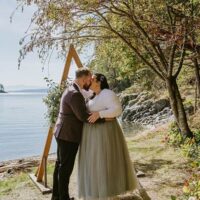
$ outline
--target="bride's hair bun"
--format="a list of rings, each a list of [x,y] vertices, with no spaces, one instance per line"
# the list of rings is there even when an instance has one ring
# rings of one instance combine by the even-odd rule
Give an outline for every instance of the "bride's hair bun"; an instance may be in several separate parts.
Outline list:
[[[102,74],[98,73],[96,73],[95,76],[96,76],[96,80],[100,82],[101,84],[100,85],[102,90],[105,89],[109,89],[109,84],[108,84],[106,76]]]

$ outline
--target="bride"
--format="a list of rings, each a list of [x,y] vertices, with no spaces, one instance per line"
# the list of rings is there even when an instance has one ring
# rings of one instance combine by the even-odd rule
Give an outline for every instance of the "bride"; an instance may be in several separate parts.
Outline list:
[[[84,124],[82,139],[80,146],[79,154],[78,177],[78,181],[79,197],[83,199],[116,199],[117,195],[130,191],[141,188],[129,155],[125,139],[121,128],[116,118],[122,113],[122,108],[119,100],[115,93],[110,89],[105,76],[100,74],[93,75],[92,83],[90,88],[96,95],[87,103],[87,107],[90,112],[93,113],[88,119],[91,123],[100,118],[105,118],[107,122],[94,124],[88,123]]]

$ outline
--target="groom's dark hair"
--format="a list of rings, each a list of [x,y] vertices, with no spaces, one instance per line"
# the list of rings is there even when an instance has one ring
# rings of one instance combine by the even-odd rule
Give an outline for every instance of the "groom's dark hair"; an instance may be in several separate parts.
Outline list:
[[[75,77],[78,78],[85,76],[89,76],[91,73],[89,69],[85,67],[77,69],[75,73]]]
[[[109,85],[107,79],[105,75],[98,73],[96,73],[95,76],[96,76],[96,80],[100,82],[100,86],[102,90],[105,89],[109,89]]]

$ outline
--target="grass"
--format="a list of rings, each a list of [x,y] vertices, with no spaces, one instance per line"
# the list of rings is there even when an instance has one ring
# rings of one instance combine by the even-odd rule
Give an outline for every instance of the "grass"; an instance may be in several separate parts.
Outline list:
[[[54,169],[54,165],[55,164],[52,163],[48,164],[47,169],[48,174],[47,172],[48,175],[47,176],[48,184],[51,188],[53,184],[52,180],[53,182],[53,175]]]
[[[33,185],[27,173],[22,171],[17,173],[9,175],[9,177],[4,179],[0,181],[0,197],[7,195],[13,191],[19,189],[17,188],[25,187],[29,187]],[[48,182],[49,186],[52,186],[52,176],[54,168],[54,164],[53,163],[49,163],[47,167],[48,175]],[[29,171],[29,173],[35,173],[36,169],[36,167],[34,167],[25,171]]]
[[[0,196],[7,194],[13,190],[17,189],[17,187],[21,187],[22,185],[27,184],[29,183],[29,179],[26,173],[22,172],[21,172],[17,174],[12,176],[12,177],[5,179],[7,180],[1,181],[0,182]]]

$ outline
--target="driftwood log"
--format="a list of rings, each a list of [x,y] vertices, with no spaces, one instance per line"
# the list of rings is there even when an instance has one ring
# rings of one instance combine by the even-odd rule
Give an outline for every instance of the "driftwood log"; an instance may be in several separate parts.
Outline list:
[[[34,156],[36,157],[32,157],[21,159],[13,160],[0,162],[0,173],[8,172],[9,173],[15,171],[21,171],[26,170],[30,168],[38,166],[40,161],[40,157],[38,156]],[[50,156],[49,154],[49,159],[48,159],[51,163],[51,161],[55,161],[55,157],[56,158],[55,154],[51,154]]]

